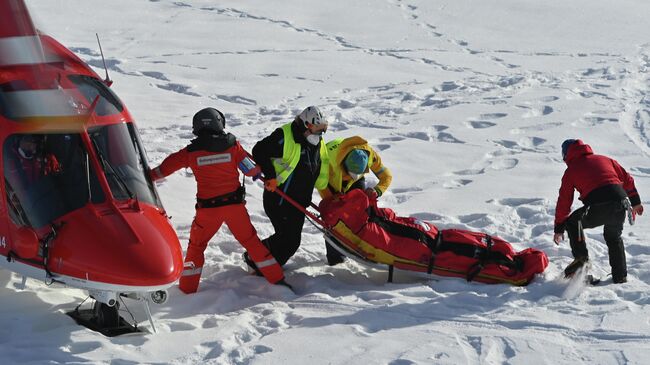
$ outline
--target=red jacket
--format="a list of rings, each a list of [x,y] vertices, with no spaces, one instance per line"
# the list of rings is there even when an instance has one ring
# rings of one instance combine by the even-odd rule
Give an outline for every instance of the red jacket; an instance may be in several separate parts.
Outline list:
[[[621,185],[634,205],[640,204],[640,198],[634,184],[634,180],[617,161],[605,156],[594,154],[590,146],[578,140],[568,148],[565,161],[567,166],[563,176],[556,207],[555,219],[556,233],[569,216],[574,195],[574,189],[580,193],[579,200],[584,201],[594,189],[609,185]],[[563,232],[563,228],[558,231]]]
[[[197,182],[197,199],[208,199],[236,191],[241,185],[239,171],[239,163],[248,158],[251,165],[253,164],[250,156],[233,136],[229,134],[223,137],[231,136],[232,140],[226,143],[222,141],[201,143],[193,143],[179,151],[172,154],[165,159],[160,166],[152,170],[151,175],[152,179],[157,180],[169,175],[182,168],[190,167]],[[259,167],[255,166],[253,169],[244,171],[247,176],[254,176],[260,172]],[[192,145],[200,145],[195,147]]]
[[[33,156],[31,159],[23,158],[16,149],[13,156],[14,160],[10,162],[6,168],[8,172],[7,174],[10,178],[10,182],[14,185],[20,182],[28,185],[34,183],[42,177],[55,173],[60,172],[61,168],[58,161],[54,155],[50,153],[45,155],[44,157],[38,156]],[[27,186],[23,186],[23,188],[27,188]]]

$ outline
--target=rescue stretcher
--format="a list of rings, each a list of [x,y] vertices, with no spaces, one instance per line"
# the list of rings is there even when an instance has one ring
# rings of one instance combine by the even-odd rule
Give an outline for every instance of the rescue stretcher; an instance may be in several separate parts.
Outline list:
[[[319,206],[311,204],[314,213],[298,204],[281,191],[276,190],[284,199],[306,214],[308,218],[324,235],[326,241],[341,254],[365,267],[382,270],[388,270],[388,281],[392,282],[395,270],[403,271],[429,278],[438,276],[463,278],[469,281],[476,281],[489,284],[504,283],[520,286],[526,285],[532,281],[536,274],[543,272],[548,264],[548,257],[541,251],[530,247],[517,253],[511,244],[500,238],[483,233],[456,229],[438,229],[435,225],[409,217],[399,217],[391,209],[377,207],[376,202],[369,199],[362,190],[353,190],[333,200],[322,200]]]

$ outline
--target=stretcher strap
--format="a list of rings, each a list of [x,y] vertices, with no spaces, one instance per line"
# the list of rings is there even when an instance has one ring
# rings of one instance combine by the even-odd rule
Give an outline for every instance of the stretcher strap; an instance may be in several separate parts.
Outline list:
[[[369,209],[369,222],[376,223],[387,232],[398,236],[413,239],[424,244],[432,250],[432,254],[435,250],[436,244],[436,240],[435,240],[425,233],[417,228],[391,221],[384,217],[382,217],[376,214],[373,209]]]

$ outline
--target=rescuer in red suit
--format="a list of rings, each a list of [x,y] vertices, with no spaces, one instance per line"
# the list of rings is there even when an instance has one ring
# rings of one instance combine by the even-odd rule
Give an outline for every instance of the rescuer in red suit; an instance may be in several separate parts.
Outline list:
[[[43,152],[40,140],[33,135],[27,134],[19,137],[18,145],[15,151],[14,160],[7,166],[10,175],[15,175],[15,179],[21,182],[22,188],[26,188],[33,183],[42,177],[60,171],[60,166],[56,157],[52,154]]]
[[[568,139],[562,145],[562,156],[567,165],[559,192],[555,216],[554,240],[557,245],[564,239],[564,231],[567,231],[574,260],[565,270],[565,275],[569,277],[588,262],[589,258],[582,229],[604,226],[604,238],[608,247],[609,261],[612,271],[613,283],[623,283],[627,281],[627,271],[625,251],[621,236],[626,215],[628,208],[632,218],[643,213],[643,207],[633,179],[618,162],[608,157],[594,154],[590,146],[580,140]],[[584,206],[570,214],[574,193],[574,189],[578,191]]]
[[[256,176],[260,174],[260,170],[232,134],[224,132],[225,118],[221,112],[213,108],[205,108],[196,113],[193,118],[193,132],[197,137],[186,147],[168,156],[160,165],[151,171],[152,180],[158,180],[182,168],[191,168],[197,182],[197,192],[196,215],[192,224],[189,243],[185,260],[185,268],[180,281],[180,289],[187,294],[197,292],[204,260],[204,252],[210,239],[214,236],[225,221],[234,236],[247,251],[263,275],[270,283],[287,285],[284,279],[283,270],[260,240],[247,212],[245,205],[244,189],[239,180],[239,169],[247,176]]]

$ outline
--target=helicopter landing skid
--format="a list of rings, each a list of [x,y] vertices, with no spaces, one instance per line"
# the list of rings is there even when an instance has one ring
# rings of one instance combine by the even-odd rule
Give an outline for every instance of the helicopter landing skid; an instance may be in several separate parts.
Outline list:
[[[100,333],[107,337],[113,337],[133,333],[145,332],[143,330],[130,323],[120,316],[119,311],[119,305],[117,302],[113,307],[106,304],[96,301],[91,309],[79,309],[78,306],[75,310],[65,313],[72,318],[80,325],[92,330]]]

